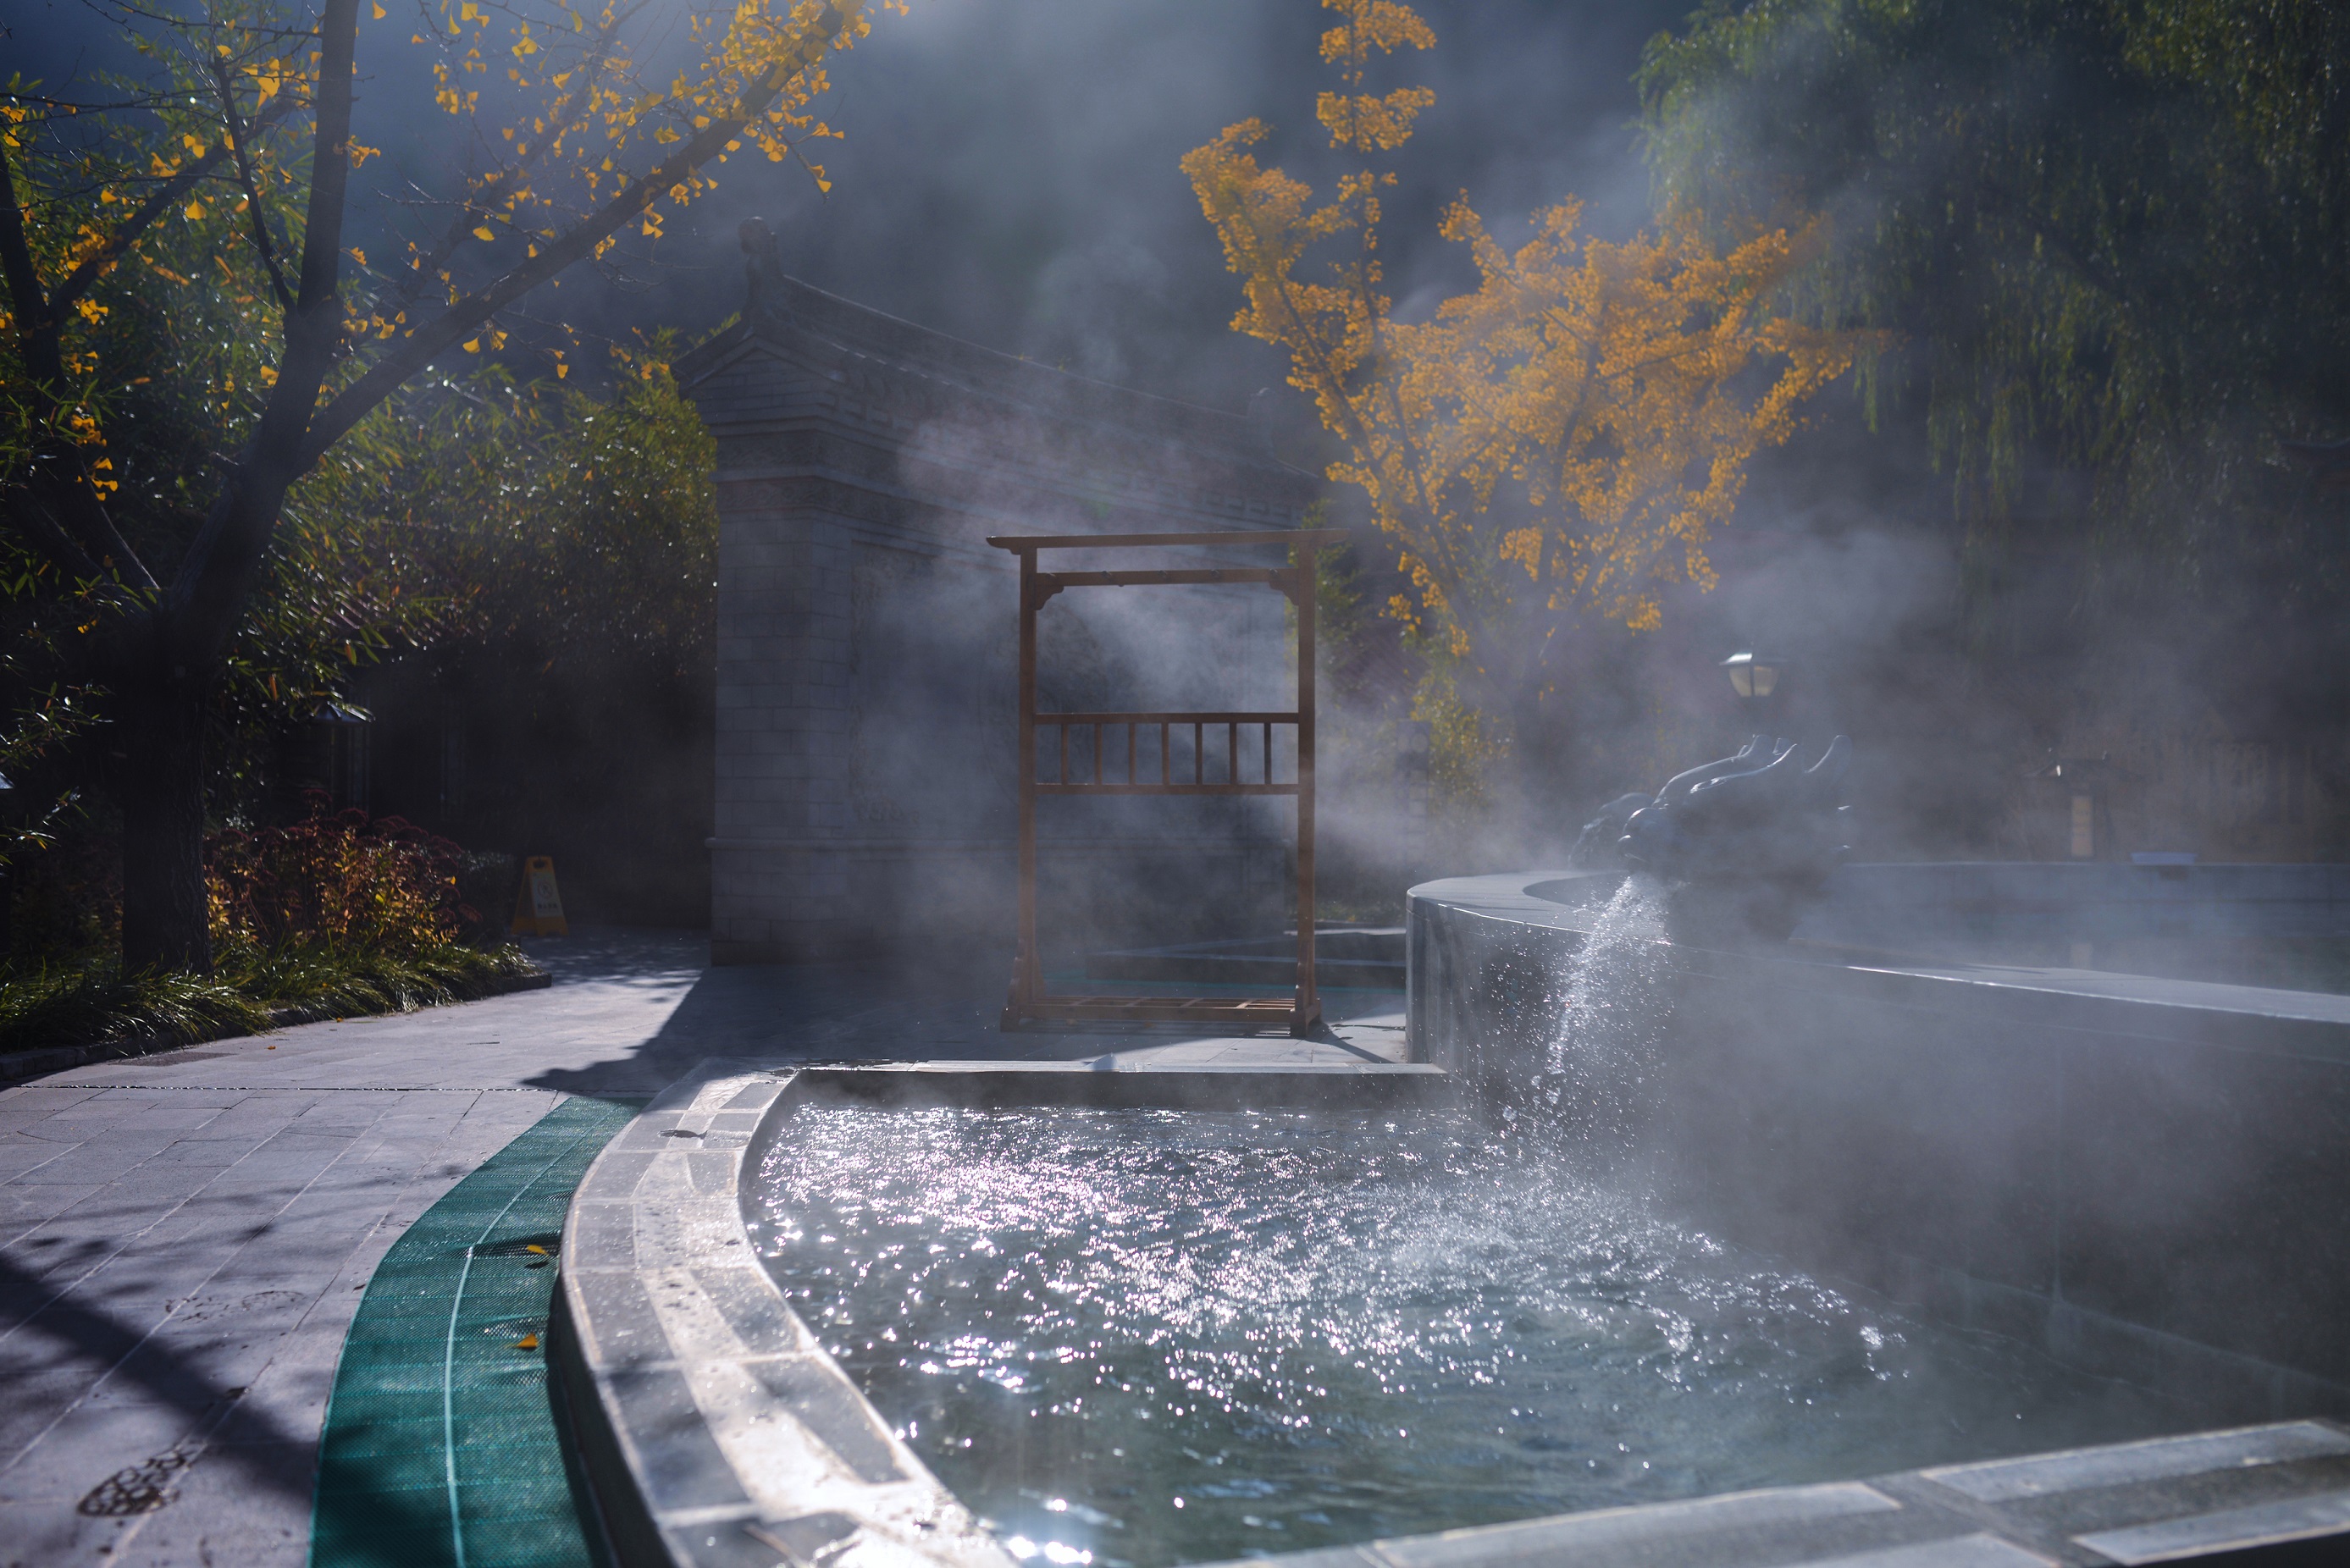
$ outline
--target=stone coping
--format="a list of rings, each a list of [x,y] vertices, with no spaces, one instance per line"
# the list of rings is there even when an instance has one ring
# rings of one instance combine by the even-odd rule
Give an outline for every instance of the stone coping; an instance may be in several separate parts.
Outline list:
[[[577,1191],[565,1229],[550,1334],[559,1409],[581,1459],[598,1526],[624,1568],[1015,1568],[1011,1556],[889,1428],[788,1304],[759,1261],[744,1223],[743,1182],[801,1100],[821,1096],[889,1103],[1236,1106],[1243,1083],[1253,1108],[1407,1104],[1450,1086],[1431,1070],[1362,1065],[1225,1071],[1102,1069],[1087,1063],[971,1063],[772,1068],[743,1061],[708,1060],[651,1103],[599,1156]],[[1275,1558],[1301,1568],[1444,1568],[1571,1561],[1578,1564],[1818,1564],[1822,1568],[2022,1568],[2174,1561],[2281,1547],[2350,1532],[2350,1429],[2307,1420],[1930,1469],[1877,1480],[1783,1488],[1513,1522]]]
[[[1536,1563],[1575,1564],[1575,1568],[1746,1568],[1757,1564],[1835,1568],[2026,1568],[2205,1560],[2288,1563],[2337,1562],[2350,1531],[2350,1431],[2326,1421],[2308,1420],[1950,1466],[1857,1481],[1760,1490],[1636,1507],[1596,1511],[1249,1561],[1291,1568],[1516,1568]]]
[[[579,1184],[565,1227],[549,1341],[561,1399],[607,1539],[622,1565],[883,1568],[911,1563],[1013,1568],[1013,1560],[890,1430],[793,1311],[759,1261],[744,1223],[743,1183],[797,1101],[820,1095],[879,1104],[1076,1105],[1178,1108],[1377,1108],[1429,1102],[1452,1087],[1433,1067],[1373,1063],[1257,1067],[1210,1064],[1161,1068],[1103,1060],[765,1068],[745,1061],[709,1060],[660,1095],[608,1145]]]
[[[1243,1081],[1251,1106],[1399,1102],[1439,1088],[1429,1070],[1340,1066],[1232,1072],[1099,1070],[1088,1063],[928,1063],[881,1067],[782,1067],[710,1059],[654,1101],[603,1151],[570,1203],[551,1336],[560,1395],[607,1538],[623,1568],[1014,1568],[1011,1555],[893,1433],[768,1280],[743,1220],[743,1177],[787,1125],[783,1113],[806,1097],[875,1103],[1232,1105]],[[2350,1532],[2350,1433],[2332,1422],[2303,1420],[1886,1476],[1572,1514],[1282,1556],[1298,1568],[1466,1568],[1558,1560],[1592,1565],[1811,1563],[1832,1568],[2050,1568],[2060,1563],[2144,1563],[2255,1552]]]
[[[1760,984],[1827,989],[1943,1012],[1964,1006],[1991,1023],[2017,1023],[2350,1063],[2350,996],[2062,968],[1918,961],[1911,957],[1816,942],[1794,941],[1728,950],[1673,943],[1676,964],[1700,973]],[[1621,873],[1536,870],[1434,880],[1409,890],[1409,906],[1442,906],[1459,916],[1558,932],[1586,933]],[[1569,904],[1578,883],[1592,888],[1589,904]]]

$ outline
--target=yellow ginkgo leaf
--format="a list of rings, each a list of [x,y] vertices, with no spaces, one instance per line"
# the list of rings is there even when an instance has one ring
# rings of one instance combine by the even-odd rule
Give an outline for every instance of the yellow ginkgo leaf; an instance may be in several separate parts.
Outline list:
[[[479,225],[472,232],[474,238],[486,242],[493,241],[495,236],[493,231],[487,225]]]
[[[197,221],[204,217],[206,210],[200,201],[191,200],[184,210],[184,217],[190,221]]]
[[[531,1243],[525,1245],[525,1251],[531,1253],[543,1256],[547,1254],[547,1249],[536,1243]]]
[[[1821,243],[1816,227],[1764,233],[1724,249],[1695,221],[1678,221],[1619,244],[1588,236],[1575,201],[1534,213],[1531,238],[1506,250],[1462,198],[1447,212],[1437,232],[1465,249],[1480,282],[1420,320],[1396,320],[1380,283],[1380,196],[1396,176],[1369,171],[1341,177],[1331,201],[1258,156],[1268,129],[1252,118],[1180,160],[1245,296],[1234,328],[1288,352],[1293,385],[1311,394],[1343,454],[1327,477],[1361,489],[1411,584],[1389,600],[1389,614],[1481,674],[1514,659],[1529,617],[1586,614],[1638,631],[1655,628],[1668,585],[1715,586],[1702,546],[1728,521],[1748,467],[1795,427],[1791,410],[1844,374],[1873,337],[1802,325],[1762,309]],[[1315,111],[1334,144],[1369,153],[1402,147],[1434,95],[1424,87],[1367,92],[1363,66],[1372,54],[1430,47],[1434,34],[1401,0],[1327,0],[1350,21],[1323,36],[1323,59],[1341,68],[1343,90],[1319,94]],[[1366,257],[1326,282],[1301,258],[1343,235]]]
[[[478,353],[480,347],[480,341],[478,337],[464,342],[462,346],[464,351],[468,353]]]
[[[382,20],[388,14],[384,6],[380,3],[377,3],[372,5],[372,14],[373,19]]]
[[[537,1348],[539,1344],[538,1336],[534,1334],[527,1334],[515,1343],[515,1348],[525,1350],[534,1350]]]

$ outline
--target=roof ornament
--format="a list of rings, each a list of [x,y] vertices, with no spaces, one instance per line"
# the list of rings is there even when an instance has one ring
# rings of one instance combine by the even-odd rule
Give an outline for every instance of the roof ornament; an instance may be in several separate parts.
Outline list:
[[[784,277],[777,238],[765,220],[754,216],[743,220],[738,228],[738,236],[746,257],[746,292],[743,313],[745,319],[780,313],[780,290],[772,287],[773,283]]]

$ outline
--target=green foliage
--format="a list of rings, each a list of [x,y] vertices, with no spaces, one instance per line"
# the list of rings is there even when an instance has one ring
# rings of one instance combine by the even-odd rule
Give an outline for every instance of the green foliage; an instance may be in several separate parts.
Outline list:
[[[546,381],[520,384],[495,370],[421,385],[352,434],[315,477],[305,497],[322,509],[400,541],[421,586],[444,611],[435,637],[442,645],[528,644],[540,659],[615,659],[680,674],[705,666],[714,633],[717,538],[713,442],[667,369],[675,343],[664,334],[638,352],[616,351],[614,383],[602,397]]]
[[[715,446],[666,369],[675,345],[664,336],[616,357],[613,382],[601,391],[515,379],[497,367],[421,384],[375,411],[291,492],[213,701],[214,820],[251,820],[260,810],[276,739],[328,701],[345,701],[361,668],[395,653],[494,646],[534,659],[628,663],[677,676],[707,667],[714,631],[717,526],[712,481]],[[10,649],[0,659],[0,771],[43,804],[0,841],[0,859],[41,850],[103,769],[91,754],[109,694],[74,648],[99,618],[104,585],[65,581],[0,531],[0,625]],[[113,358],[141,370],[144,418],[125,424],[153,441],[113,445],[126,485],[113,510],[147,546],[175,555],[201,520],[189,500],[212,442],[235,439],[235,421],[202,398],[173,403],[156,390],[202,383],[172,361],[186,345],[129,299],[105,322],[148,324],[113,342]]]
[[[0,981],[0,1052],[75,1045],[107,1044],[156,1039],[185,1044],[256,1033],[273,1026],[269,1008],[220,977],[169,971],[126,978],[115,964],[76,961],[9,971]]]
[[[224,946],[212,976],[162,971],[126,976],[113,961],[46,963],[0,971],[0,1053],[66,1045],[186,1044],[260,1033],[292,1023],[412,1010],[416,1007],[493,994],[513,980],[536,972],[518,949],[509,946],[486,951],[452,941],[405,952],[296,943],[268,950],[240,944]]]
[[[0,398],[0,483],[16,484],[37,464],[63,461],[53,449],[59,433],[106,431],[102,455],[90,460],[111,521],[142,560],[179,562],[202,529],[221,457],[251,441],[272,376],[276,306],[254,279],[234,276],[217,258],[237,244],[230,202],[197,199],[203,214],[146,230],[132,265],[106,271],[80,299],[77,399],[49,410],[22,394]],[[312,482],[295,488],[225,651],[226,677],[213,697],[213,768],[221,815],[234,815],[262,775],[272,737],[342,692],[354,670],[394,648],[427,643],[444,630],[449,599],[426,589],[409,535],[377,518],[336,508],[333,488]],[[9,650],[0,668],[0,771],[40,798],[46,816],[86,795],[103,769],[75,744],[104,720],[124,651],[108,641],[122,603],[153,599],[117,580],[71,577],[17,529],[0,529],[0,632]],[[68,260],[76,251],[74,192],[109,167],[90,146],[68,160],[51,143],[19,150],[20,182],[39,176],[28,238]],[[32,383],[20,333],[0,333],[0,384],[16,394]],[[39,832],[17,848],[38,849],[48,835]]]
[[[1835,241],[1808,305],[1823,319],[1900,332],[1884,393],[1921,402],[1935,452],[1951,477],[1978,609],[2054,556],[2078,567],[2075,603],[2112,606],[2192,595],[2226,619],[2329,615],[2346,583],[2341,530],[2308,504],[2308,485],[2281,460],[2279,441],[2350,435],[2350,12],[2319,0],[1764,0],[1735,7],[1715,0],[1681,34],[1652,41],[1640,75],[1652,162],[1666,202],[1732,228],[1802,210],[1832,213]]]
[[[1512,739],[1503,725],[1460,697],[1456,683],[1440,679],[1423,680],[1413,703],[1413,718],[1430,724],[1430,782],[1434,799],[1452,815],[1472,822],[1480,819],[1493,807],[1492,788],[1511,753]]]
[[[534,972],[517,948],[473,945],[487,923],[460,898],[466,857],[456,846],[393,818],[371,819],[358,810],[328,815],[316,795],[312,815],[294,827],[220,833],[206,846],[206,883],[216,969],[210,976],[162,971],[127,974],[111,952],[122,894],[117,867],[93,835],[74,834],[64,846],[31,858],[10,884],[12,953],[0,956],[0,1050],[153,1040],[189,1042],[257,1032],[294,1021],[396,1011],[490,993],[507,979]]]

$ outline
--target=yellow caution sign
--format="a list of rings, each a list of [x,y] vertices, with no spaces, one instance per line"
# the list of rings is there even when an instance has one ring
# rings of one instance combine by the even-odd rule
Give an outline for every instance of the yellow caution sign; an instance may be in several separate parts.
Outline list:
[[[511,926],[515,934],[565,936],[569,934],[551,857],[532,857],[525,861],[524,877]]]

